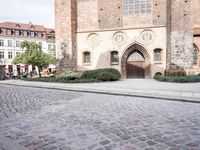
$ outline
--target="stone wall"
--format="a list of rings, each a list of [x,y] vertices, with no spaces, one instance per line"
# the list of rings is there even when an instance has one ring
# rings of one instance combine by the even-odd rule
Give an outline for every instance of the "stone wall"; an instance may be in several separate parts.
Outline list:
[[[55,0],[55,15],[56,21],[55,26],[56,30],[56,50],[57,48],[56,55],[58,60],[57,61],[57,69],[60,71],[75,70],[76,68],[76,42],[77,19],[77,15],[76,0]]]
[[[82,71],[87,70],[89,70],[99,68],[115,68],[122,72],[121,64],[122,58],[127,49],[131,47],[132,45],[136,44],[140,45],[145,48],[150,58],[151,67],[151,71],[150,76],[153,77],[156,72],[161,72],[163,75],[166,68],[166,28],[164,27],[157,27],[159,28],[155,28],[143,29],[145,28],[134,29],[120,30],[104,31],[92,33],[85,32],[77,33],[77,46],[78,58],[77,69]],[[161,62],[154,62],[154,49],[158,49],[156,48],[162,49],[162,58]],[[111,64],[111,53],[112,51],[116,51],[118,52],[119,60],[119,64]],[[90,52],[91,56],[91,63],[87,64],[83,64],[83,54],[85,51]],[[148,40],[144,39],[142,35],[148,33],[152,34],[152,39]],[[123,38],[119,39],[118,40],[119,35],[123,35]]]
[[[125,43],[126,47],[141,38],[142,30],[146,32],[154,32],[154,28],[157,29],[161,28],[160,33],[156,31],[154,36],[157,37],[165,36],[160,40],[156,38],[157,40],[152,42],[152,44],[147,44],[150,50],[148,51],[152,58],[154,48],[158,44],[157,48],[163,48],[163,57],[167,58],[163,65],[152,65],[152,70],[164,70],[167,63],[168,69],[185,68],[192,68],[194,62],[193,51],[193,44],[194,40],[193,35],[193,28],[200,28],[200,0],[152,0],[152,10],[150,14],[128,15],[123,14],[123,0],[55,0],[56,24],[56,38],[57,50],[58,66],[65,70],[75,70],[77,65],[80,70],[99,68],[102,67],[112,67],[109,62],[110,60],[110,51],[115,50],[120,51],[121,56],[126,48],[113,41],[115,33],[119,32],[118,34],[127,34],[127,38]],[[92,55],[92,64],[87,66],[82,64],[82,51],[90,51]],[[139,41],[141,45],[146,45],[145,41]],[[197,38],[194,43],[198,43]],[[120,69],[118,65],[114,67]],[[151,63],[154,63],[151,58]]]
[[[122,0],[98,0],[98,15],[99,29],[104,29],[121,28],[122,26]]]
[[[194,11],[193,16],[193,21],[194,25],[193,23],[194,28],[200,28],[200,0],[193,0],[193,7]]]
[[[169,69],[184,68],[191,68],[193,65],[193,57],[192,55],[193,45],[193,2],[192,0],[169,0],[168,3],[168,23],[167,21],[168,27],[168,67]]]
[[[152,0],[152,9],[151,13],[147,14],[143,14],[125,15],[123,12],[123,0],[80,0],[77,2],[78,12],[77,10],[78,16],[78,32],[85,32],[102,30],[121,29],[134,28],[149,27],[166,26],[166,5],[167,1],[165,0]]]
[[[78,13],[77,11],[78,25],[78,31],[86,31],[97,30],[98,28],[98,11],[97,0],[90,0],[88,1],[78,1],[77,4]]]
[[[166,19],[167,15],[167,12],[166,14],[167,10],[167,0],[154,0],[153,3],[152,8],[153,6],[153,25],[155,26],[159,26],[157,25],[162,26],[166,26],[167,18]]]

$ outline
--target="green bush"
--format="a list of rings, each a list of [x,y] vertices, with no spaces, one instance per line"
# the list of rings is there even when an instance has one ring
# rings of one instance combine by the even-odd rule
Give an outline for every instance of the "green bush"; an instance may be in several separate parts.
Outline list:
[[[121,78],[121,74],[120,73],[117,69],[109,68],[105,68],[103,69],[99,69],[86,71],[82,73],[81,78],[86,79],[94,79],[102,81],[115,81],[120,79]]]
[[[189,83],[196,82],[200,82],[200,76],[196,75],[189,75],[187,76],[154,76],[154,79],[159,81],[168,82],[183,83]]]
[[[73,77],[57,77],[59,78],[53,77],[40,77],[36,78],[24,78],[21,80],[29,81],[33,81],[44,82],[48,82],[63,83],[87,83],[94,82],[98,82],[98,80],[92,79],[85,79]]]
[[[110,68],[106,69],[108,68],[104,69],[99,69],[88,71],[83,72],[83,74],[82,75],[78,74],[69,75],[60,77],[53,77],[55,76],[49,77],[31,78],[23,78],[22,80],[28,81],[32,81],[49,82],[67,83],[88,83],[92,82],[109,81],[115,81],[120,79],[121,77],[121,75],[119,71],[115,69]]]
[[[62,77],[73,76],[81,76],[81,72],[76,72],[68,71],[64,71],[66,72],[62,72],[61,75]]]

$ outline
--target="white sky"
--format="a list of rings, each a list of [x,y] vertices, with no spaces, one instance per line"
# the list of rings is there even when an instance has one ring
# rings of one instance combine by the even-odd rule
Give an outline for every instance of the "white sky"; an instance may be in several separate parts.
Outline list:
[[[31,22],[34,24],[43,25],[47,27],[53,27],[54,29],[54,0],[0,0],[0,22],[4,22],[8,21],[12,22],[27,23]]]

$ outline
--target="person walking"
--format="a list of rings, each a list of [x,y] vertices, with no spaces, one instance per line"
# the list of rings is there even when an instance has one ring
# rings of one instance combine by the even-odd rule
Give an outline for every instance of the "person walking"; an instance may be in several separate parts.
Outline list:
[[[13,73],[14,79],[17,79],[18,75],[18,73],[15,69]]]

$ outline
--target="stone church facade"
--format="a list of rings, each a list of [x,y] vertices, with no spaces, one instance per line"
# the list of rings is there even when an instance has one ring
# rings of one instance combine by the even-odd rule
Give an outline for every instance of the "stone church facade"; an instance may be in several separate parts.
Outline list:
[[[151,78],[156,74],[165,74],[166,71],[171,70],[189,70],[194,72],[198,72],[200,67],[199,57],[200,39],[200,0],[55,0],[56,38],[57,56],[58,60],[57,67],[62,71],[66,70],[79,71],[101,68],[115,68],[119,70],[124,78]]]

